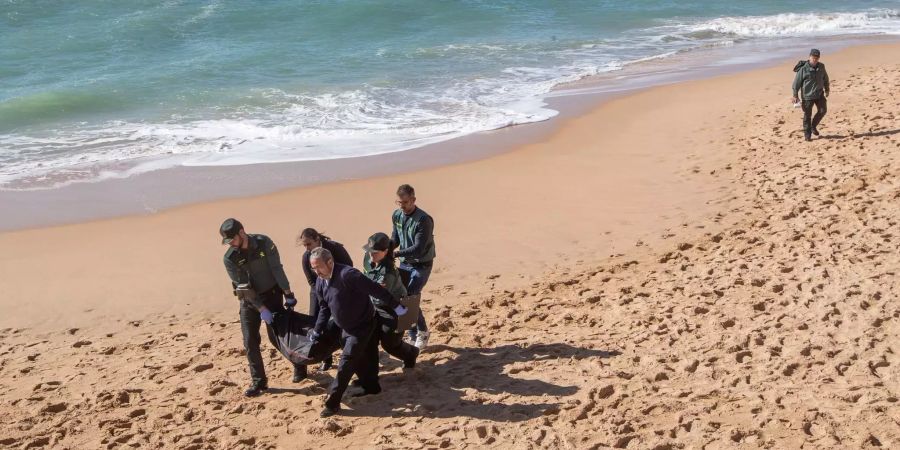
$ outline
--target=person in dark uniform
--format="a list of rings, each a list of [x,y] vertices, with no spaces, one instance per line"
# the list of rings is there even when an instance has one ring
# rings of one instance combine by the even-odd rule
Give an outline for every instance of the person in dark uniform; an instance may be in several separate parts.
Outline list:
[[[247,234],[239,221],[230,217],[222,223],[219,231],[223,245],[230,245],[224,256],[224,265],[236,294],[243,293],[240,303],[240,320],[244,346],[247,356],[251,378],[250,387],[244,392],[247,397],[258,396],[269,387],[260,350],[260,328],[262,321],[271,324],[274,312],[284,311],[285,307],[293,308],[297,303],[282,265],[277,247],[269,237],[259,234]],[[302,365],[295,365],[293,382],[299,382],[307,377],[306,367]]]
[[[395,264],[394,247],[390,237],[384,233],[375,233],[369,239],[367,244],[362,248],[366,251],[363,262],[363,272],[368,278],[386,288],[398,303],[407,293]],[[398,312],[402,315],[406,313],[405,308],[401,306],[397,310],[373,297],[372,299],[379,325],[376,333],[381,346],[389,354],[404,362],[404,368],[414,368],[418,356],[420,352],[418,348],[403,341],[402,336],[403,330],[397,329]]]
[[[315,294],[315,285],[317,277],[310,264],[310,252],[314,249],[320,247],[324,248],[330,251],[336,263],[353,267],[353,261],[343,245],[312,228],[304,228],[297,237],[297,244],[306,249],[301,259],[301,265],[310,287],[309,311],[309,315],[315,318],[318,313],[318,300]],[[329,370],[332,366],[332,359],[328,358],[321,363],[320,370]]]
[[[378,341],[374,338],[376,329],[375,309],[370,298],[373,297],[393,308],[400,306],[386,289],[369,279],[359,271],[349,266],[335,263],[332,254],[326,249],[320,247],[313,250],[310,255],[311,266],[318,276],[315,288],[319,299],[319,311],[314,329],[310,331],[310,338],[315,340],[321,335],[330,318],[341,330],[342,352],[338,365],[337,373],[329,388],[327,399],[320,416],[327,417],[339,413],[341,399],[355,373],[363,390],[352,395],[359,396],[378,394],[382,391],[378,379]]]
[[[408,295],[416,295],[421,294],[431,274],[434,259],[436,255],[433,231],[434,227],[434,222],[431,216],[416,206],[415,190],[412,186],[405,184],[398,187],[396,204],[400,207],[392,213],[392,240],[398,247],[396,254],[400,261],[399,271],[405,282]],[[410,337],[420,351],[427,347],[430,336],[424,316],[420,307],[417,323],[410,331]]]
[[[811,135],[819,135],[818,126],[827,111],[827,103],[826,99],[830,94],[830,81],[824,65],[819,61],[821,52],[817,49],[812,49],[806,62],[802,61],[795,66],[796,75],[792,84],[792,91],[794,104],[802,100],[804,137],[806,141],[811,141]],[[813,118],[812,109],[815,104],[817,111]]]
[[[297,236],[297,244],[304,247],[305,251],[301,260],[301,265],[310,287],[309,315],[313,317],[317,317],[318,307],[318,301],[315,297],[315,285],[318,277],[310,264],[310,254],[313,249],[320,247],[327,249],[332,255],[336,263],[353,267],[353,262],[351,257],[342,244],[319,232],[312,228],[306,228]]]

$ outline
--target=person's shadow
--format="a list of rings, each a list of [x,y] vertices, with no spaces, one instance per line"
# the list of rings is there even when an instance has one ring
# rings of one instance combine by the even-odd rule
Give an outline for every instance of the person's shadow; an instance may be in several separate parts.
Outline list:
[[[554,384],[540,379],[541,375],[552,375],[558,366],[570,364],[570,359],[607,358],[619,355],[617,351],[584,349],[561,343],[522,346],[513,344],[492,348],[468,347],[464,348],[441,345],[429,345],[429,352],[439,354],[436,358],[420,361],[413,371],[381,375],[383,391],[380,395],[354,399],[344,396],[350,407],[341,413],[348,416],[387,416],[470,417],[506,422],[524,421],[560,409],[560,397],[572,396],[579,391],[579,386]],[[525,398],[511,399],[512,395]]]
[[[840,134],[823,135],[819,138],[824,139],[844,139],[849,137],[854,139],[872,137],[877,137],[894,135],[900,133],[900,129],[894,129],[892,130],[886,130],[871,132],[849,135],[838,135]]]

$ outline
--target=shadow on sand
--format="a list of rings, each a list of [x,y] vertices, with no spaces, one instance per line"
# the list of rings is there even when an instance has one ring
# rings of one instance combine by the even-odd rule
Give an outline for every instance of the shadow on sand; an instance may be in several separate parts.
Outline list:
[[[342,414],[348,416],[386,416],[469,417],[504,422],[524,421],[543,415],[546,411],[560,408],[560,403],[548,399],[575,395],[579,390],[579,386],[558,385],[529,376],[529,363],[552,361],[557,364],[568,364],[570,359],[607,358],[618,356],[619,352],[578,348],[563,342],[530,346],[506,345],[493,348],[464,348],[441,345],[429,346],[429,353],[439,353],[437,358],[419,363],[414,371],[382,375],[381,380],[384,389],[383,394],[349,401],[351,409],[343,409]],[[521,404],[504,398],[511,396],[526,397],[535,401]],[[527,363],[515,367],[516,376],[506,368],[515,363]],[[386,369],[396,365],[388,362]]]
[[[862,138],[875,137],[888,136],[898,134],[900,134],[900,129],[895,129],[891,130],[886,130],[870,132],[863,133],[850,135],[839,135],[835,134],[829,135],[824,135],[820,136],[820,139],[841,139],[850,138],[855,139]]]

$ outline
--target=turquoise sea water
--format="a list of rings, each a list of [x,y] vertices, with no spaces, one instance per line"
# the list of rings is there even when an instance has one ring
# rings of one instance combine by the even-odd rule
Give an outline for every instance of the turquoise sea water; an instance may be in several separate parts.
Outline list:
[[[553,86],[657,58],[754,41],[852,34],[900,34],[900,6],[897,1],[757,1],[749,2],[620,0],[604,1],[425,1],[202,1],[0,0],[0,189],[41,189],[181,165],[218,165],[337,158],[396,151],[478,131],[547,119],[556,114],[541,101]]]

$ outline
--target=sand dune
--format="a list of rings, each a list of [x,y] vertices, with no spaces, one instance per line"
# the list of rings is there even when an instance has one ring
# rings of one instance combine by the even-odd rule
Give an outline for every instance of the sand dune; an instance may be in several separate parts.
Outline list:
[[[12,448],[538,448],[657,448],[890,448],[900,446],[900,348],[900,317],[897,244],[900,240],[900,121],[895,117],[900,100],[900,64],[887,63],[864,58],[834,73],[830,111],[815,142],[803,143],[798,111],[786,105],[788,82],[762,86],[757,99],[715,122],[729,131],[727,159],[686,172],[685,177],[713,177],[732,188],[704,217],[670,229],[651,242],[630,242],[617,255],[529,279],[504,280],[505,273],[457,284],[433,284],[430,291],[435,343],[414,372],[401,372],[399,363],[383,355],[382,396],[348,401],[346,415],[322,421],[317,416],[330,375],[314,372],[311,380],[291,385],[289,365],[268,346],[264,352],[274,390],[257,400],[241,397],[246,377],[235,310],[208,318],[159,315],[128,323],[72,329],[9,328],[0,330],[0,446]],[[881,46],[897,57],[900,48]]]

